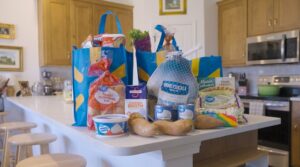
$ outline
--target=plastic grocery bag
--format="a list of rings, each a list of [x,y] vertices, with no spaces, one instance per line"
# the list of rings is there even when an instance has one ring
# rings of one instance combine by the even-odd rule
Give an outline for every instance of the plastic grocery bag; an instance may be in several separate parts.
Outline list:
[[[141,82],[147,82],[150,77],[159,65],[165,61],[166,52],[164,51],[159,51],[162,49],[166,34],[165,33],[164,28],[162,25],[158,25],[154,28],[157,30],[162,33],[156,52],[151,52],[141,51],[137,50],[136,53],[138,69],[138,73],[139,79]],[[172,43],[173,47],[178,51],[179,49],[176,42],[175,38],[173,36]]]
[[[87,126],[87,118],[88,100],[89,94],[88,90],[91,82],[92,82],[98,77],[92,76],[88,76],[88,70],[91,64],[93,64],[98,61],[101,57],[101,51],[105,50],[109,50],[113,52],[113,58],[114,60],[110,66],[109,71],[117,77],[122,79],[123,83],[128,84],[132,84],[132,75],[133,57],[132,53],[126,51],[124,46],[121,44],[119,48],[107,47],[102,47],[82,48],[80,49],[74,48],[72,52],[72,63],[73,81],[74,113],[74,117],[75,121],[74,126]],[[116,19],[116,23],[119,33],[122,34],[122,30],[121,25],[117,16],[110,11],[109,11],[101,16],[101,20],[99,26],[99,35],[104,33],[106,19],[107,15],[114,15]]]
[[[169,52],[166,59],[155,71],[148,81],[147,86],[149,94],[158,98],[158,104],[175,107],[179,104],[183,104],[194,103],[197,96],[198,85],[196,80],[193,75],[191,69],[190,61],[189,61],[181,56],[182,52]]]
[[[91,65],[89,71],[89,75],[94,76],[100,76],[96,80],[91,83],[89,88],[88,111],[88,120],[87,125],[90,130],[95,130],[93,118],[94,116],[108,114],[124,114],[125,100],[125,86],[119,78],[113,74],[109,72],[110,65],[112,64],[112,55],[113,53],[109,50],[105,51],[102,51],[102,58],[97,62]]]

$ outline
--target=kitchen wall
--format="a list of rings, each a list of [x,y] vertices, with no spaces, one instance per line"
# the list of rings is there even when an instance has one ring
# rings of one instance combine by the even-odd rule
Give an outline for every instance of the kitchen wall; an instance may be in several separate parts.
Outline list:
[[[37,11],[37,0],[0,0],[0,23],[8,23],[16,25],[16,39],[12,40],[0,39],[0,45],[6,45],[19,46],[23,47],[24,63],[24,72],[0,72],[0,75],[5,75],[10,77],[13,76],[18,80],[25,80],[34,81],[38,79],[40,71],[38,67],[38,34]]]
[[[178,41],[180,47],[187,48],[183,51],[186,51],[199,45],[203,48],[199,54],[204,55],[217,54],[218,47],[217,43],[217,8],[216,4],[217,0],[187,0],[187,7],[188,7],[186,15],[177,15],[159,16],[159,0],[152,1],[142,0],[133,0],[134,8],[134,27],[152,32],[155,24],[172,25],[186,25],[186,26],[190,24],[196,27],[195,36],[195,41],[193,45],[190,44],[188,48],[185,47],[183,41]],[[189,29],[185,29],[186,36],[188,34]],[[176,36],[176,29],[175,27],[175,38]],[[188,40],[194,40],[193,38]]]
[[[229,76],[227,75],[231,72],[238,73],[246,73],[249,83],[249,90],[250,94],[257,94],[257,81],[259,76],[268,75],[288,75],[286,76],[293,75],[300,75],[300,64],[284,64],[280,65],[274,65],[254,66],[242,67],[228,68],[224,68],[224,76]]]

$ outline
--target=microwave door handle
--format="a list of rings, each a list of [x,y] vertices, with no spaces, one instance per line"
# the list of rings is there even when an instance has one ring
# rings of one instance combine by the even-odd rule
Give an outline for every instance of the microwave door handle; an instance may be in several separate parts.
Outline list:
[[[287,37],[285,34],[282,36],[281,47],[281,57],[284,62],[286,58],[287,44]]]

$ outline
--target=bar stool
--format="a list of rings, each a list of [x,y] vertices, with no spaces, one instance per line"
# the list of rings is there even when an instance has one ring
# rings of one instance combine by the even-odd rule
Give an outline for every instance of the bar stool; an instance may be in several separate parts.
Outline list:
[[[0,120],[1,122],[0,123],[4,123],[4,117],[7,116],[7,112],[0,112]]]
[[[1,167],[3,167],[2,163],[3,164],[5,164],[7,163],[7,159],[9,159],[10,154],[6,154],[7,148],[7,140],[12,132],[18,132],[29,133],[31,129],[36,127],[38,126],[34,123],[28,122],[6,122],[8,123],[4,123],[0,124],[0,130],[3,131],[4,135],[3,140],[3,149],[4,155],[2,156],[2,160]]]
[[[45,154],[47,155],[42,155],[33,157],[23,160],[22,161],[18,163],[16,167],[86,167],[87,162],[86,161],[84,158],[78,155],[72,154]]]
[[[32,156],[32,146],[35,145],[39,145],[40,147],[40,154],[49,154],[49,145],[50,143],[55,141],[57,138],[55,135],[47,133],[26,133],[28,134],[23,134],[15,135],[11,137],[8,138],[8,146],[13,145],[17,147],[16,160],[16,164],[24,158],[28,158],[28,157]],[[9,150],[11,149],[8,149],[5,151],[7,156],[8,154],[9,156]],[[26,153],[25,155],[23,154]],[[3,164],[6,165],[8,164]]]
[[[0,112],[0,123],[4,123],[5,121],[4,122],[4,117],[7,116],[7,112]],[[1,146],[0,151],[3,151],[3,146],[4,142],[3,144],[3,138],[1,137],[0,141],[1,139]],[[5,134],[2,132],[0,132],[0,135],[2,136]]]

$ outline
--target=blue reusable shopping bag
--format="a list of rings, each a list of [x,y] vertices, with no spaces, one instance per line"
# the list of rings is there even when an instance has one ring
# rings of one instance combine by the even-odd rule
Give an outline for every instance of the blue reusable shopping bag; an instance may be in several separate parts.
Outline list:
[[[165,52],[161,51],[160,53],[159,51],[163,46],[164,40],[166,35],[164,31],[164,27],[162,25],[158,25],[154,28],[157,30],[160,32],[161,32],[161,36],[156,52],[149,52],[141,51],[137,50],[136,52],[138,71],[139,81],[142,82],[147,82],[150,77],[155,70],[165,59]],[[172,45],[174,46],[176,50],[179,50],[175,38],[173,37],[172,41]]]
[[[222,57],[220,56],[204,56],[206,57],[201,57],[200,60],[198,70],[198,75],[196,75],[198,80],[202,78],[210,78],[223,77],[222,59]]]
[[[75,121],[74,126],[87,126],[87,113],[89,93],[89,89],[90,83],[94,81],[97,77],[88,76],[88,72],[90,65],[96,63],[101,57],[101,50],[111,50],[113,53],[112,64],[110,68],[110,72],[120,78],[127,85],[132,83],[133,54],[126,51],[125,46],[121,45],[120,48],[102,47],[98,47],[77,49],[73,49],[72,54],[72,61],[73,83],[74,110],[74,119]],[[118,29],[118,33],[122,34],[122,30],[120,22],[117,16],[110,11],[108,11],[101,16],[101,20],[99,25],[98,34],[104,34],[106,19],[107,15],[115,15],[116,24]]]

